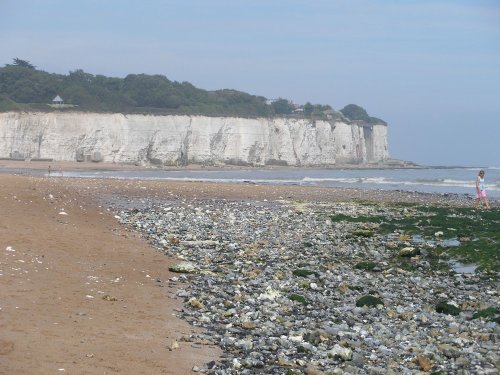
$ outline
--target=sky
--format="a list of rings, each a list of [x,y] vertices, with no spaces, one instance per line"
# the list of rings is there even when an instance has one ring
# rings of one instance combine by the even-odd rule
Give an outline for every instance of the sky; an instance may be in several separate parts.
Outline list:
[[[0,0],[0,66],[11,63],[14,56],[29,61],[41,70],[64,74],[79,69],[94,74],[123,77],[131,73],[162,74],[175,81],[187,81],[202,89],[210,90],[230,88],[269,98],[286,98],[298,103],[328,104],[338,111],[350,103],[360,105],[372,115],[388,122],[389,151],[392,158],[408,160],[424,165],[500,166],[500,0],[161,0]]]

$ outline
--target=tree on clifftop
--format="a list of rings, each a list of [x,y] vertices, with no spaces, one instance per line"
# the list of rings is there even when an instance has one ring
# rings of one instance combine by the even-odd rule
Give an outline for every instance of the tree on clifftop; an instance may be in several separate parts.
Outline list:
[[[271,105],[273,109],[275,114],[280,115],[287,115],[292,113],[294,108],[290,101],[282,98],[277,99],[279,100],[274,101]]]
[[[23,60],[18,58],[14,58],[13,60],[13,64],[11,65],[15,66],[22,67],[35,70],[36,68],[35,66],[28,61],[27,60]]]
[[[303,110],[304,116],[309,117],[311,116],[314,110],[314,106],[309,102],[308,102],[303,106]]]

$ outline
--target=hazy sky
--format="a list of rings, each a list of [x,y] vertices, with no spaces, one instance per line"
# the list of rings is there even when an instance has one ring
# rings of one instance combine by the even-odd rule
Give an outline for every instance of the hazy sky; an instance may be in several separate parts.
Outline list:
[[[363,107],[372,115],[389,122],[389,150],[392,157],[433,165],[464,165],[483,166],[500,165],[500,0],[494,0],[238,0],[149,0],[145,1],[107,0],[0,0],[0,66],[10,63],[14,57],[28,60],[42,70],[66,74],[71,70],[82,69],[89,73],[123,77],[130,73],[162,74],[173,80],[190,82],[203,89],[232,88],[271,98],[284,97],[302,104],[306,102],[329,104],[337,110],[352,102]]]

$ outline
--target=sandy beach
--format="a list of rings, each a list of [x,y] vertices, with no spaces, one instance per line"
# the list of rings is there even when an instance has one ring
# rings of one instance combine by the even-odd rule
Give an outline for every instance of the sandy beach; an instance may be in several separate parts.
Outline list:
[[[171,275],[167,269],[172,260],[158,253],[136,234],[119,225],[111,212],[99,204],[99,195],[108,193],[106,186],[88,186],[80,181],[0,175],[1,214],[0,219],[0,374],[54,374],[59,373],[82,374],[189,374],[194,365],[207,362],[220,356],[220,349],[181,341],[195,330],[185,322],[172,316],[182,305],[181,301],[170,298],[165,282]],[[174,342],[178,343],[179,349],[169,350]]]
[[[380,202],[438,203],[458,206],[471,203],[451,197],[415,193],[353,190],[355,189],[286,187],[179,182],[78,179],[0,175],[0,282],[0,374],[44,374],[57,373],[80,374],[191,374],[194,366],[203,366],[212,361],[220,361],[222,350],[212,343],[189,339],[203,331],[176,316],[183,308],[183,298],[176,298],[175,291],[190,286],[177,283],[173,286],[168,280],[178,276],[167,269],[179,259],[161,254],[130,226],[119,224],[116,216],[122,208],[143,207],[145,202],[180,202],[213,199],[260,202],[286,201],[305,202],[341,202],[357,200],[374,200]]]

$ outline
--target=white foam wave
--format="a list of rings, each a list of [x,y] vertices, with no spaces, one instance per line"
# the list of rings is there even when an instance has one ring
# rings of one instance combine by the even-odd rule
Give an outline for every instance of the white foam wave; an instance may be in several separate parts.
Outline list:
[[[302,181],[307,182],[314,182],[318,183],[325,182],[330,182],[351,183],[361,183],[364,178],[317,178],[306,177],[302,178]]]
[[[376,178],[314,178],[306,177],[302,180],[307,182],[328,183],[328,182],[335,183],[358,184],[390,185],[415,186],[428,186],[451,187],[458,187],[474,189],[475,187],[475,181],[471,180],[440,179],[428,179],[406,180],[394,180],[382,177]],[[493,184],[486,184],[487,190],[500,190],[500,183],[498,182]]]
[[[447,186],[457,186],[470,187],[474,187],[475,185],[475,181],[469,180],[461,180],[447,179],[443,179],[441,184],[445,184]]]

